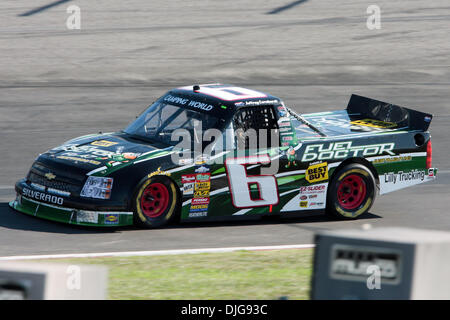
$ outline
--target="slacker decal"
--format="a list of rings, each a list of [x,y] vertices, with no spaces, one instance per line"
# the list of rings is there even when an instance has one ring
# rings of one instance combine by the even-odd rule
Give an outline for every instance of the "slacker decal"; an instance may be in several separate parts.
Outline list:
[[[320,182],[321,181],[328,180],[328,167],[327,162],[322,162],[324,163],[319,163],[310,165],[307,169],[305,175],[305,179],[310,183]]]
[[[383,194],[394,191],[411,186],[424,182],[433,180],[435,177],[434,173],[434,169],[427,170],[429,171],[413,169],[415,170],[407,171],[389,172],[379,176],[380,184],[380,194]]]

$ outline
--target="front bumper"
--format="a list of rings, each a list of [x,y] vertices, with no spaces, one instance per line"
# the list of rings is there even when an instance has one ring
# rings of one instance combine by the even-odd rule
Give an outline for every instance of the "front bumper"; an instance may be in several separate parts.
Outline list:
[[[74,208],[58,204],[59,197],[52,196],[41,191],[33,189],[30,185],[24,184],[23,180],[16,183],[16,190],[17,194],[16,199],[9,203],[10,207],[20,212],[33,216],[49,220],[76,225],[89,226],[112,227],[133,225],[133,212],[110,210],[103,210],[99,211]],[[27,190],[24,195],[24,186]],[[56,204],[49,203],[48,202],[52,201]]]

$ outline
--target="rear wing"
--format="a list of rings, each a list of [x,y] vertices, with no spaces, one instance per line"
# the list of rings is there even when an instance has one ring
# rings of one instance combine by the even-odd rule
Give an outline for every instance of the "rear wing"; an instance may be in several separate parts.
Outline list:
[[[427,131],[431,122],[433,116],[430,114],[421,112],[407,108],[376,100],[358,95],[352,94],[347,107],[347,112],[350,114],[360,114],[362,118],[372,119],[387,122],[395,123],[399,127],[407,127],[412,130],[416,130]]]

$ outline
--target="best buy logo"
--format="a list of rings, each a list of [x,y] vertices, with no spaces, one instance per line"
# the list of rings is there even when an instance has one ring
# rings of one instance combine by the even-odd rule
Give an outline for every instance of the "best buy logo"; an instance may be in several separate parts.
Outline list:
[[[327,162],[322,162],[324,163],[321,163],[309,166],[306,171],[305,178],[310,183],[328,180],[328,173]]]

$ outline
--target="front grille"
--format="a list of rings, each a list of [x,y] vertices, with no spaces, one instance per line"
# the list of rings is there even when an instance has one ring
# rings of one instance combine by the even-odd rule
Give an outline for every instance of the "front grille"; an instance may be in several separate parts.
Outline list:
[[[55,170],[54,168],[50,168],[38,163],[34,163],[27,177],[27,182],[38,184],[42,186],[55,189],[73,194],[79,194],[83,185],[84,180],[85,176],[68,176],[68,171]],[[55,175],[55,178],[50,180],[44,176],[50,172]]]

